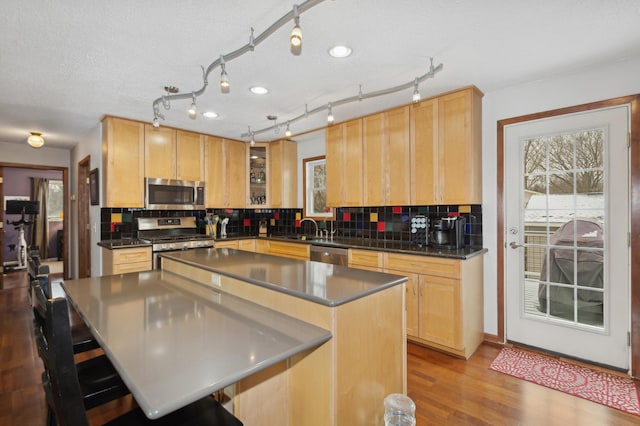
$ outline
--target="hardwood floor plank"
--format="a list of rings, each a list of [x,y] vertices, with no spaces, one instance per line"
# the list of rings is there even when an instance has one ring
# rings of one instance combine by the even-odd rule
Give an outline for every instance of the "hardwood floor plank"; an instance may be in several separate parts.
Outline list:
[[[615,425],[640,425],[640,417],[629,414],[490,370],[489,366],[501,349],[484,343],[469,360],[458,359],[433,350],[409,343],[407,360],[408,380],[408,394],[416,404],[417,425]],[[38,356],[33,338],[32,313],[26,288],[26,273],[5,274],[5,289],[0,290],[0,425],[45,425],[46,405],[40,379],[42,364]],[[135,407],[135,401],[129,396],[93,409],[88,413],[91,426],[100,425]]]

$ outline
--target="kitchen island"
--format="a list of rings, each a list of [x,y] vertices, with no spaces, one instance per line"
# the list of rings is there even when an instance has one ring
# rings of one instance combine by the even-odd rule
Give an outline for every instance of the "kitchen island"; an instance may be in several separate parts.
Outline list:
[[[247,425],[374,425],[383,423],[383,400],[388,393],[406,393],[405,277],[307,261],[301,261],[230,249],[197,249],[162,254],[162,270],[183,276],[210,287],[252,302],[331,332],[332,338],[317,348],[308,350],[238,382],[234,399],[234,414]]]

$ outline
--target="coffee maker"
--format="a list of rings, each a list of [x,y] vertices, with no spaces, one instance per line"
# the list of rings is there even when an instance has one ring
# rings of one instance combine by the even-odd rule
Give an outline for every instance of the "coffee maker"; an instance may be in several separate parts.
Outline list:
[[[452,249],[464,248],[464,236],[466,224],[466,218],[459,216],[451,216],[432,220],[429,235],[429,244],[435,248]]]

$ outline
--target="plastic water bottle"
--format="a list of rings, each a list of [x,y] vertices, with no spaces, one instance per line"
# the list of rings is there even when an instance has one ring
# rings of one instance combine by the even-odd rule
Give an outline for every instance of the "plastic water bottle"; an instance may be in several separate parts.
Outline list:
[[[385,426],[415,426],[416,422],[415,417],[415,403],[406,395],[398,393],[394,393],[387,396],[384,401],[385,413],[384,418],[385,422]]]

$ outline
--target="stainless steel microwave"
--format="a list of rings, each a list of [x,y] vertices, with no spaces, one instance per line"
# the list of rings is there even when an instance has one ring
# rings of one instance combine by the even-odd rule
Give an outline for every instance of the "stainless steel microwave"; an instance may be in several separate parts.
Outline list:
[[[205,183],[199,181],[177,180],[173,179],[151,178],[145,178],[145,206],[147,209],[160,210],[205,210]]]

